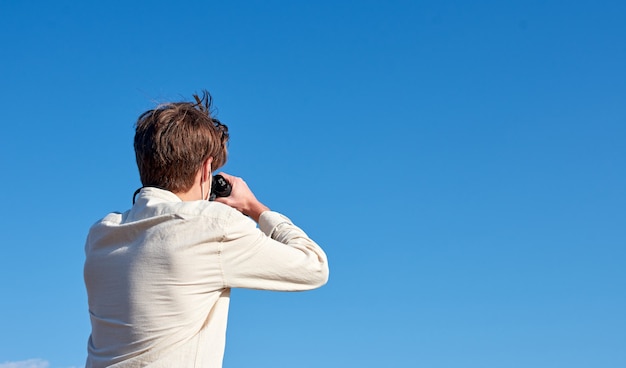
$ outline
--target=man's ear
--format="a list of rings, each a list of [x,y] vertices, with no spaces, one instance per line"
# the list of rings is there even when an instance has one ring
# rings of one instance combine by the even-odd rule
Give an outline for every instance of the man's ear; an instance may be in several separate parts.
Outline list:
[[[203,169],[204,177],[201,179],[205,182],[209,181],[212,179],[212,175],[211,166],[213,161],[213,157],[209,157],[204,161],[203,166],[204,171]]]

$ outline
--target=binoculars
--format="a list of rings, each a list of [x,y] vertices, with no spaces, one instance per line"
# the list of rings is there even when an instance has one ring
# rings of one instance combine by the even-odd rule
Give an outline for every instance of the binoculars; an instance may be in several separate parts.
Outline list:
[[[212,179],[211,191],[210,193],[209,200],[212,201],[216,199],[214,198],[221,197],[226,197],[230,195],[232,188],[230,184],[223,176],[218,174],[213,176]]]

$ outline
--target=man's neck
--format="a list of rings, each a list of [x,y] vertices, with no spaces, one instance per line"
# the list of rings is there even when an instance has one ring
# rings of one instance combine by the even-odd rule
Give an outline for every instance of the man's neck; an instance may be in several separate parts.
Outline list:
[[[205,200],[209,195],[208,191],[210,190],[209,186],[204,185],[204,191],[199,183],[195,183],[188,191],[184,192],[173,192],[183,201],[194,201],[203,199],[201,194],[204,194]]]

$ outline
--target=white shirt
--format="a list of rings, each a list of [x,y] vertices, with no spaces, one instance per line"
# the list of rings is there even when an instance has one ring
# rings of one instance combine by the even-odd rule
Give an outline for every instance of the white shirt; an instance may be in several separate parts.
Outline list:
[[[326,256],[322,249],[286,217],[276,212],[266,211],[260,216],[259,226],[236,210],[219,202],[199,201],[182,201],[174,193],[149,187],[141,190],[134,206],[125,213],[111,213],[91,227],[85,246],[86,256],[84,271],[92,328],[88,346],[87,367],[221,367],[224,352],[230,288],[245,288],[287,291],[300,291],[319,287],[327,283],[329,271]]]

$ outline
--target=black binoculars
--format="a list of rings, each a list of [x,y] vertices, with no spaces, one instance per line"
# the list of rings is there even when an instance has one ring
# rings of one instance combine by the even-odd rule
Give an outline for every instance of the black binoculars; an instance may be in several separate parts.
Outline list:
[[[218,174],[213,176],[212,181],[211,190],[209,198],[210,202],[216,199],[214,198],[221,197],[226,197],[230,195],[232,188],[230,184],[223,176]]]

